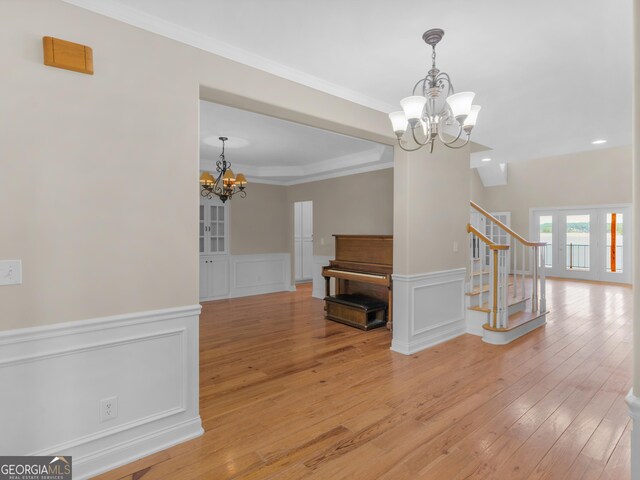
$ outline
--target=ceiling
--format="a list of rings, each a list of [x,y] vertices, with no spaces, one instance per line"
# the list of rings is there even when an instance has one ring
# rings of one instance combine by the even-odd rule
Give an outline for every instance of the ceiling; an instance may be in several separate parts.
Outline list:
[[[631,144],[632,39],[631,0],[538,0],[534,1],[476,0],[406,0],[398,3],[381,0],[324,0],[320,2],[284,0],[66,0],[73,3],[319,89],[386,112],[397,109],[399,99],[410,94],[414,82],[427,73],[430,51],[420,38],[426,28],[441,27],[447,32],[438,49],[438,66],[451,75],[457,91],[475,90],[477,103],[483,107],[472,139],[493,149],[489,156],[500,163]],[[606,145],[593,146],[591,140],[606,139]]]
[[[230,138],[225,143],[225,155],[236,173],[244,173],[250,181],[260,181],[278,184],[292,184],[393,167],[393,151],[392,147],[268,116],[200,100],[200,139],[201,169],[215,172],[215,163],[221,152],[221,136]]]

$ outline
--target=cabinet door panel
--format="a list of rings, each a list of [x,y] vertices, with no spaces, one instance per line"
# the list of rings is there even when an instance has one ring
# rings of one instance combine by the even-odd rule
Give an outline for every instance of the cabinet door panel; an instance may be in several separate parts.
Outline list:
[[[210,297],[209,287],[210,283],[209,278],[210,277],[209,268],[210,266],[208,257],[200,257],[199,270],[199,296],[200,300],[206,299]]]
[[[224,256],[222,257],[215,257],[211,266],[211,277],[212,285],[211,292],[214,297],[226,296],[229,294],[230,284],[230,267],[228,257]]]

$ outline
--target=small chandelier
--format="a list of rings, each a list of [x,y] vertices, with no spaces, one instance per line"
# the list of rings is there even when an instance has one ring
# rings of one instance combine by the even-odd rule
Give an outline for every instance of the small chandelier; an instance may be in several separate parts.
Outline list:
[[[439,70],[436,66],[436,46],[444,35],[444,31],[440,29],[432,29],[425,32],[422,37],[425,42],[432,47],[432,68],[428,71],[427,76],[419,80],[413,88],[413,95],[402,99],[400,103],[403,110],[390,113],[389,116],[400,147],[406,151],[415,151],[427,145],[432,153],[436,137],[448,148],[461,148],[469,142],[471,132],[476,122],[481,107],[477,105],[472,105],[475,93],[471,92],[461,92],[456,94],[448,74]],[[409,125],[415,146],[407,148],[403,145],[402,139]],[[451,135],[444,133],[445,126],[454,131]]]
[[[222,142],[222,151],[216,164],[217,176],[215,179],[209,172],[203,172],[200,177],[201,191],[201,196],[211,199],[214,195],[219,197],[223,203],[234,195],[239,194],[243,198],[247,196],[245,190],[247,183],[245,176],[241,173],[235,175],[231,169],[231,163],[226,161],[224,152],[225,146],[225,142],[229,139],[226,137],[218,137]]]

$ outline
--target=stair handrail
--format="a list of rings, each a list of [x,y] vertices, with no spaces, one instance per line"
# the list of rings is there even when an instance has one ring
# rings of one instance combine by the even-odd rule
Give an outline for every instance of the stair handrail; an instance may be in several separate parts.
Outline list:
[[[546,257],[546,250],[547,242],[533,242],[526,239],[514,231],[490,213],[474,202],[470,200],[470,206],[513,238],[517,240],[522,246],[522,263],[521,286],[522,298],[525,299],[525,247],[531,247],[531,276],[532,280],[531,303],[532,312],[542,311],[546,311],[546,277],[545,273]],[[517,296],[518,287],[516,266],[517,262],[517,244],[513,248],[514,268],[514,297]]]
[[[518,241],[522,244],[526,246],[535,247],[535,246],[539,247],[546,246],[547,242],[532,242],[526,239],[514,231],[499,220],[490,213],[485,210],[480,206],[471,200],[470,203],[471,207],[486,217],[493,222],[500,228]]]
[[[495,250],[507,250],[511,247],[508,245],[504,245],[495,243],[483,234],[472,225],[468,223],[467,226],[467,233],[472,233],[478,237],[489,246],[490,249]]]

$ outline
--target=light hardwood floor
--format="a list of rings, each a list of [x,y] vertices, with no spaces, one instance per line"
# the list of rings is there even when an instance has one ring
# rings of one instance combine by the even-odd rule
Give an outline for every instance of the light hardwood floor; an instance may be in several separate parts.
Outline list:
[[[308,285],[298,291],[205,303],[201,320],[201,414],[206,432],[203,436],[103,475],[99,479],[332,479],[393,480],[412,479],[629,479],[629,421],[623,399],[631,386],[631,291],[629,287],[557,280],[548,281],[549,324],[507,346],[491,346],[468,334],[409,357],[389,351],[389,332],[384,329],[364,332],[323,319],[322,301],[311,298]]]

